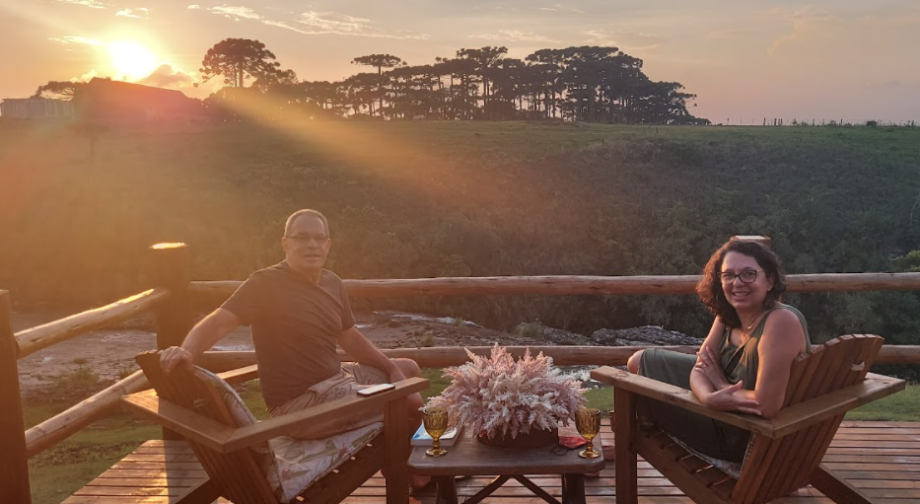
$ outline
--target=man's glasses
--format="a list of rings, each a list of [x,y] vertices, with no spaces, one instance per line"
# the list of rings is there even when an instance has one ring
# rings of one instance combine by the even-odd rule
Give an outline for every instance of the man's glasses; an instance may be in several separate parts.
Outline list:
[[[757,278],[758,271],[762,271],[764,270],[746,269],[737,274],[733,272],[720,272],[717,274],[722,284],[732,284],[736,278],[740,278],[742,283],[753,283]]]
[[[325,234],[319,234],[299,233],[297,234],[284,237],[286,238],[295,241],[295,242],[305,244],[311,241],[318,243],[325,243],[329,238],[329,236]]]

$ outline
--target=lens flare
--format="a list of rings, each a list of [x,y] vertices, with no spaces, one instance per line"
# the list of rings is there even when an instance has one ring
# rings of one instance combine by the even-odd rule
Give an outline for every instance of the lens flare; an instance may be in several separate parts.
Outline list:
[[[138,80],[148,76],[155,70],[159,62],[154,54],[147,47],[140,43],[134,41],[124,40],[116,40],[108,44],[109,54],[113,70],[118,74],[128,80]]]

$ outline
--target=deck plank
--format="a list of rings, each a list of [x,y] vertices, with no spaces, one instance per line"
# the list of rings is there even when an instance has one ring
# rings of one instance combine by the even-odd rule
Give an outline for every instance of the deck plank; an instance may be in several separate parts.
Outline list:
[[[827,465],[880,504],[904,504],[920,502],[920,422],[844,422],[838,431],[824,460]],[[184,493],[208,479],[189,447],[182,441],[154,441],[145,443],[66,500],[61,504],[177,504]],[[639,504],[694,504],[646,462],[640,459],[638,466]],[[616,492],[614,464],[609,465],[598,477],[586,479],[585,486],[588,504],[614,504]],[[517,481],[511,480],[482,504],[544,504]],[[378,473],[343,502],[347,504],[385,504],[385,479]],[[773,502],[777,504],[831,504],[829,500],[810,486]],[[456,483],[460,498],[472,495],[492,479],[487,476],[459,478]],[[562,495],[559,477],[545,476],[532,477],[534,482],[558,498]],[[430,486],[412,495],[409,504],[435,504],[434,487]],[[224,499],[218,499],[218,504],[232,504]]]

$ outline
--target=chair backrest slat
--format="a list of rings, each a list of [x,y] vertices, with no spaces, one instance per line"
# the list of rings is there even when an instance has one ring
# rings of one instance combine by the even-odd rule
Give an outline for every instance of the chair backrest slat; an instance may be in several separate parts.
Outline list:
[[[829,391],[847,387],[864,381],[883,343],[883,338],[872,335],[851,335],[847,343],[853,348],[845,352],[844,362],[848,364],[845,368],[838,370],[837,382],[835,387]],[[796,473],[794,485],[805,486],[811,473],[820,463],[844,417],[844,413],[824,422],[824,429],[818,431],[814,434],[815,438],[810,450],[803,458],[803,464],[806,469]]]
[[[188,441],[203,467],[223,497],[237,504],[278,502],[260,469],[250,449],[243,449],[227,454],[223,454],[194,442]],[[186,369],[177,369],[167,376],[160,366],[157,352],[145,352],[135,358],[160,397],[226,425],[236,427],[228,408],[221,398],[218,390],[208,381]]]
[[[732,495],[732,501],[742,504],[765,502],[805,486],[827,449],[843,417],[839,415],[775,441],[762,436],[755,436],[744,463],[741,475]],[[883,342],[881,337],[868,335],[846,335],[832,340],[823,346],[817,347],[810,354],[797,357],[791,369],[791,379],[786,392],[785,407],[852,385],[864,380]]]

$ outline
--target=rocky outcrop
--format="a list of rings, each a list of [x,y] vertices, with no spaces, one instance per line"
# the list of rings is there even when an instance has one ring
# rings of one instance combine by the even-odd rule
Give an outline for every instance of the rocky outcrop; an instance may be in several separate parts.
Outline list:
[[[659,326],[645,326],[636,328],[620,329],[600,329],[591,334],[591,339],[595,344],[607,346],[658,346],[685,345],[698,346],[702,344],[703,339],[691,337],[676,331],[666,330]]]
[[[543,337],[546,341],[551,342],[557,345],[577,345],[581,346],[594,344],[589,338],[581,334],[554,328],[543,326]]]

